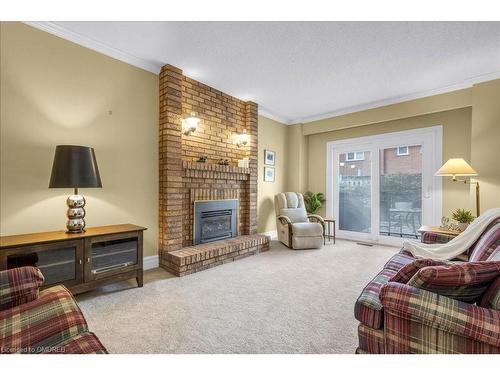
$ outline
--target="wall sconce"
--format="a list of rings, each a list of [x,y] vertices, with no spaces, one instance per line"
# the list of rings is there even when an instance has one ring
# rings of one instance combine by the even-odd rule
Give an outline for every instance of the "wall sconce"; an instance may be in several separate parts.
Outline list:
[[[241,147],[245,146],[249,143],[250,139],[249,133],[248,135],[246,132],[246,130],[243,130],[243,133],[237,135],[236,145],[239,147]]]
[[[195,131],[200,121],[200,118],[196,117],[196,116],[195,112],[191,112],[189,117],[186,117],[188,118],[182,120],[182,128],[183,132],[185,135],[189,135]]]

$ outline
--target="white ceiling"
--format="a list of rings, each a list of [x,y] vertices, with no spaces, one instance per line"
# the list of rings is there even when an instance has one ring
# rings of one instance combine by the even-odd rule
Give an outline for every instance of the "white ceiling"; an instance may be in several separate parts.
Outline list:
[[[156,73],[166,62],[182,69],[185,74],[239,98],[258,102],[261,113],[286,123],[302,122],[384,105],[466,87],[474,83],[500,77],[500,22],[38,22],[29,24]]]

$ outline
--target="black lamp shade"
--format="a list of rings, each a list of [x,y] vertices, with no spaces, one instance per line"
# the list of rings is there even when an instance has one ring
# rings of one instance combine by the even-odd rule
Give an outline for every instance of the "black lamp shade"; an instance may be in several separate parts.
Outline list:
[[[95,156],[94,149],[90,147],[69,145],[58,145],[56,148],[50,181],[49,188],[89,188],[102,187],[99,171]]]

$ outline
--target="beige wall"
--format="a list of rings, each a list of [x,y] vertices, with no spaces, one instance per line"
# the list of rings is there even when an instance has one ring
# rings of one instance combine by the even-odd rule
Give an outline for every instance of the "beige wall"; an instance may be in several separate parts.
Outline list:
[[[296,124],[298,125],[289,126],[287,130],[288,132],[288,154],[286,170],[287,177],[286,186],[289,191],[304,192],[307,190],[308,178],[308,139],[303,134],[303,124]]]
[[[467,88],[460,90],[436,95],[375,108],[310,122],[304,124],[304,135],[308,135],[347,128],[367,125],[423,115],[467,107],[472,106],[472,88]]]
[[[453,157],[462,157],[470,162],[471,116],[471,107],[459,109],[385,122],[369,125],[347,128],[335,131],[311,135],[307,137],[309,142],[308,183],[308,190],[326,193],[326,144],[331,141],[380,134],[438,125],[443,125],[443,160]],[[451,210],[458,207],[473,209],[472,201],[469,194],[470,188],[460,183],[454,183],[449,179],[443,179],[443,214],[449,215]]]
[[[157,255],[158,229],[158,76],[147,72],[20,23],[2,23],[1,24],[1,76],[0,231],[1,235],[65,229],[65,198],[72,192],[68,189],[47,189],[55,146],[59,144],[91,145],[95,150],[103,184],[103,189],[81,189],[87,200],[87,226],[93,226],[128,222],[148,227],[144,240],[145,255]]]
[[[157,255],[158,221],[158,77],[152,74],[20,23],[2,23],[1,27],[0,188],[0,235],[62,229],[65,225],[65,198],[71,192],[64,189],[47,189],[55,144],[79,144],[95,147],[103,183],[103,189],[81,189],[87,199],[88,226],[130,222],[148,227],[145,236],[145,255]],[[500,205],[500,175],[498,159],[500,79],[454,92],[289,127],[259,115],[258,160],[258,231],[263,232],[275,230],[273,195],[281,190],[325,192],[326,145],[328,141],[443,124],[444,128],[444,143],[443,158],[464,157],[480,172],[483,209]],[[444,179],[444,215],[457,206],[473,209],[473,196],[469,187]],[[263,182],[263,149],[276,150],[276,179],[275,183]]]
[[[288,136],[287,131],[289,127],[276,121],[267,118],[259,115],[258,120],[259,129],[258,132],[258,200],[257,204],[258,210],[258,232],[266,232],[276,230],[274,207],[274,196],[276,193],[286,191],[286,171],[288,146]],[[264,158],[264,149],[268,149],[276,152],[275,178],[275,182],[263,182]]]
[[[477,181],[480,181],[481,212],[494,207],[500,207],[500,154],[499,150],[500,144],[500,80],[495,80],[476,85],[473,88],[472,127],[471,146],[471,157],[472,165],[478,173]]]

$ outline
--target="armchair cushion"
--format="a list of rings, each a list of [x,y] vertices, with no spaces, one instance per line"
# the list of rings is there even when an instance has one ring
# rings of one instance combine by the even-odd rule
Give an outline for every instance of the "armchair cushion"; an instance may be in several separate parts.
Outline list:
[[[308,222],[308,218],[305,209],[291,208],[285,208],[280,210],[280,215],[288,217],[292,223],[297,223]]]
[[[409,280],[408,285],[412,286],[465,302],[473,303],[479,300],[481,296],[489,286],[500,274],[500,262],[478,262],[474,263],[468,262],[464,263],[425,267],[421,269]]]
[[[413,328],[413,323],[421,324],[425,327],[433,327],[443,332],[470,339],[494,347],[500,347],[500,311],[480,307],[459,301],[434,293],[403,284],[390,282],[381,289],[380,299],[388,316],[387,321],[389,326],[392,317],[403,318],[406,324],[396,318],[386,335],[388,341],[399,340],[409,341],[399,344],[411,347],[414,352],[431,352],[430,348],[421,348],[425,345],[435,345],[434,351],[447,352],[460,352],[465,353],[471,351],[464,348],[447,347],[451,345],[461,345],[458,341],[435,342],[419,335],[425,334],[424,328]],[[408,352],[405,347],[397,352]],[[434,335],[434,337],[449,337],[444,335]],[[390,344],[397,347],[398,342]]]
[[[292,228],[292,232],[294,236],[299,237],[323,236],[323,227],[321,224],[317,223],[311,223],[308,222],[304,223],[293,223],[291,224]]]
[[[14,307],[33,301],[38,298],[39,292],[39,287],[43,284],[44,278],[40,271],[34,267],[22,267],[6,270],[0,272],[0,311]]]

